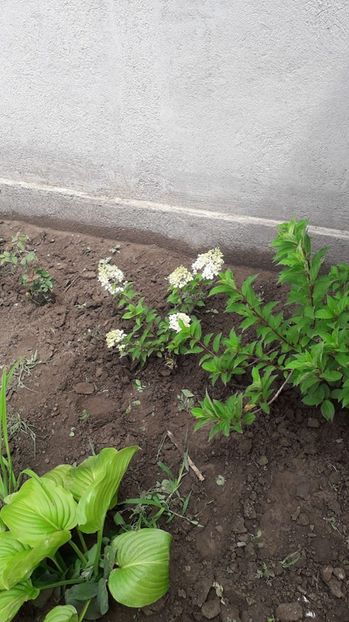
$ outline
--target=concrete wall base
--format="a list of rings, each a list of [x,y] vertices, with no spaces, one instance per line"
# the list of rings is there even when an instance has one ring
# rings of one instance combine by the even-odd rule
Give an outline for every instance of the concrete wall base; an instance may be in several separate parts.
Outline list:
[[[0,215],[7,218],[23,220],[44,226],[63,229],[90,232],[104,237],[124,239],[149,243],[157,243],[190,251],[220,246],[228,259],[238,264],[267,267],[271,265],[271,254],[268,245],[275,235],[277,226],[281,221],[270,219],[173,205],[92,194],[68,188],[0,178]],[[328,258],[331,262],[336,261],[349,261],[349,231],[315,226],[310,226],[315,247],[327,245],[330,247]]]

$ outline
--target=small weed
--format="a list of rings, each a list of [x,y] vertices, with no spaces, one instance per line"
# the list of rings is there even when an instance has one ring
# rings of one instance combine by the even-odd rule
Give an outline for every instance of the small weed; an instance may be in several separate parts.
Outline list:
[[[34,303],[40,306],[48,303],[53,300],[53,279],[49,272],[42,268],[37,268],[34,273],[30,281],[27,276],[28,275],[22,276],[21,282],[28,287],[29,294],[32,299]]]
[[[224,486],[225,482],[225,480],[224,476],[220,475],[219,474],[216,478],[216,482],[217,486]]]
[[[2,370],[2,374],[0,386],[0,505],[2,504],[4,499],[10,494],[16,492],[18,485],[18,480],[15,474],[9,442],[9,431],[7,405],[7,396],[8,382],[13,372],[13,367],[8,374],[5,369]]]
[[[184,478],[187,474],[189,469],[187,453],[185,453],[183,460],[177,475],[163,462],[158,462],[158,465],[167,478],[157,482],[155,487],[147,491],[141,496],[137,498],[132,498],[125,501],[126,510],[117,512],[114,519],[118,526],[126,526],[126,522],[123,517],[124,512],[129,511],[131,505],[131,516],[127,521],[127,525],[133,528],[152,527],[153,528],[158,526],[160,519],[165,519],[167,523],[171,522],[177,517],[185,520],[194,526],[199,526],[198,521],[187,516],[191,495],[190,491],[184,498],[180,492],[180,489]]]
[[[294,566],[299,561],[301,557],[301,553],[300,550],[298,550],[288,555],[282,560],[280,562],[281,567],[285,570],[286,570]]]
[[[268,579],[276,577],[275,576],[275,574],[270,570],[265,562],[263,562],[261,566],[262,567],[258,569],[256,574],[256,578],[261,579]]]
[[[0,266],[9,266],[12,271],[20,270],[20,283],[26,287],[27,293],[36,305],[41,305],[45,304],[53,299],[53,279],[49,272],[40,266],[38,263],[36,252],[26,248],[30,238],[23,234],[18,233],[7,246],[9,247],[0,254]]]
[[[139,379],[135,379],[133,382],[133,385],[135,389],[138,393],[143,393],[146,387],[146,385],[142,383],[143,382]]]
[[[33,426],[23,419],[19,413],[16,413],[9,416],[8,421],[8,431],[9,439],[11,440],[19,434],[24,434],[30,437],[33,445],[34,458],[36,454],[36,434]]]
[[[323,520],[328,523],[333,530],[341,534],[342,535],[340,530],[337,525],[336,518],[332,516],[333,517],[324,517]]]
[[[30,376],[33,369],[37,366],[42,363],[38,356],[37,350],[32,355],[18,359],[15,363],[13,367],[13,373],[12,373],[10,386],[12,390],[26,388],[27,390],[31,390],[24,384],[24,379]]]
[[[182,389],[179,395],[177,395],[178,404],[177,407],[179,412],[180,412],[184,411],[189,412],[194,405],[195,401],[195,397],[193,393],[188,389],[183,388],[185,389]]]
[[[250,537],[250,541],[255,544],[258,548],[263,548],[264,546],[264,544],[262,540],[262,532],[259,528],[256,533],[257,534],[251,534]]]
[[[126,409],[125,414],[126,415],[130,415],[134,407],[138,407],[141,405],[141,401],[139,400],[132,400]]]
[[[84,409],[83,409],[79,416],[79,422],[82,423],[86,423],[90,417],[91,415],[91,414],[88,410]]]

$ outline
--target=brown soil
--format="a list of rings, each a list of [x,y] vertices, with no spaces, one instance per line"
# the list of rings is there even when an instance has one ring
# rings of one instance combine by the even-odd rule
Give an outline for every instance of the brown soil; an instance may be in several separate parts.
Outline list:
[[[170,527],[173,537],[171,590],[167,598],[144,611],[127,610],[116,605],[105,618],[106,622],[139,620],[182,621],[214,619],[223,621],[263,622],[272,617],[280,604],[299,603],[303,617],[287,617],[290,606],[279,609],[280,620],[349,621],[348,605],[349,571],[348,418],[346,413],[338,414],[333,425],[323,422],[317,410],[303,407],[296,392],[288,391],[275,403],[270,416],[263,415],[246,433],[208,442],[205,430],[193,434],[191,415],[178,411],[177,395],[186,387],[199,397],[204,394],[207,380],[189,357],[179,361],[177,369],[171,372],[158,360],[151,361],[144,371],[132,372],[128,364],[106,349],[104,338],[106,331],[120,323],[111,298],[102,291],[96,278],[97,261],[115,251],[115,261],[142,290],[150,302],[162,306],[166,275],[180,263],[190,263],[191,258],[153,245],[146,246],[36,228],[26,224],[1,222],[0,237],[7,239],[18,231],[27,233],[44,266],[52,272],[56,282],[56,302],[38,308],[27,298],[12,276],[2,269],[0,282],[1,340],[0,365],[7,365],[20,357],[27,357],[37,350],[40,362],[24,380],[25,388],[16,389],[10,400],[10,409],[32,425],[37,435],[35,456],[30,438],[23,433],[14,438],[14,454],[18,468],[31,467],[41,473],[59,463],[79,461],[89,455],[92,446],[97,450],[105,446],[122,447],[136,442],[143,449],[135,459],[123,484],[122,495],[135,496],[154,485],[162,476],[157,463],[159,458],[176,472],[183,457],[165,434],[169,429],[180,444],[188,444],[190,456],[206,478],[202,484],[192,472],[184,479],[183,490],[192,492],[189,515],[197,515],[202,527],[196,527],[178,518]],[[262,272],[258,283],[269,297],[275,288],[275,274]],[[279,561],[299,550],[299,561],[288,568],[283,568]],[[17,620],[26,621],[42,619],[30,606]],[[132,384],[136,376],[147,387],[139,394]],[[326,565],[334,569],[331,580],[325,584],[323,576]],[[223,588],[222,602],[217,598],[214,582]],[[238,279],[247,275],[249,269],[237,268]],[[79,419],[84,409],[91,415],[84,423]],[[218,316],[211,314],[210,324],[218,323]],[[217,485],[217,476],[224,476],[224,485]]]

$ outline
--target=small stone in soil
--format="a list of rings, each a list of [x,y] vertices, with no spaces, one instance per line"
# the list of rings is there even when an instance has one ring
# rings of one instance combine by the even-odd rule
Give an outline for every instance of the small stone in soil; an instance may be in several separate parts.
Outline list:
[[[311,417],[309,417],[307,422],[307,426],[310,428],[311,428],[315,429],[320,427],[320,423],[318,419]]]
[[[215,600],[211,600],[204,603],[201,609],[202,614],[206,619],[211,620],[212,620],[217,617],[220,613],[220,601],[217,599],[213,599]]]
[[[338,580],[343,581],[345,578],[346,577],[345,572],[342,568],[336,567],[335,569],[334,567],[333,573],[336,577]]]
[[[255,519],[256,517],[256,513],[253,504],[250,500],[247,500],[244,504],[244,516],[249,519]]]
[[[269,461],[266,455],[262,455],[257,461],[257,463],[261,466],[265,466],[267,465]]]
[[[83,279],[92,280],[97,278],[97,276],[96,272],[92,271],[86,271],[81,274],[81,276]]]
[[[85,382],[81,382],[74,385],[73,389],[75,393],[79,394],[86,395],[94,393],[94,385],[90,383]]]
[[[309,520],[308,516],[304,513],[300,513],[299,517],[297,521],[298,524],[302,526],[308,526],[310,521]]]
[[[330,591],[332,595],[339,599],[344,597],[344,595],[341,589],[341,585],[339,581],[335,578],[331,578],[328,584]]]
[[[332,576],[333,572],[333,567],[329,565],[328,566],[324,566],[321,570],[321,576],[323,580],[326,584],[328,584]]]
[[[232,525],[232,528],[233,532],[239,534],[248,532],[245,526],[244,520],[241,516],[237,516],[235,520]]]
[[[276,617],[279,622],[296,622],[302,620],[303,614],[301,605],[297,602],[293,602],[291,603],[283,603],[278,606],[276,610]]]

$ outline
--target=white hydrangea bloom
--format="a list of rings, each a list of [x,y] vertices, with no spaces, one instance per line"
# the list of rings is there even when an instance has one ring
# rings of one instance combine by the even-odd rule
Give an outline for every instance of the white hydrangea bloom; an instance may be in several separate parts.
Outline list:
[[[191,319],[187,314],[179,312],[174,314],[169,315],[169,327],[176,332],[180,332],[181,328],[179,324],[179,320],[182,321],[185,327],[189,327],[191,322]]]
[[[127,335],[122,329],[113,329],[106,334],[106,339],[107,347],[110,348],[117,347],[118,350],[121,354],[125,349],[125,344],[122,344],[123,339],[124,340]]]
[[[121,270],[116,266],[110,264],[110,258],[100,260],[98,267],[98,278],[103,288],[110,293],[114,295],[119,293],[124,290],[125,286],[125,276],[122,270]]]
[[[200,254],[192,265],[194,275],[200,272],[203,278],[210,280],[214,279],[218,275],[222,268],[224,261],[223,254],[219,248],[215,248],[208,251],[206,253]]]
[[[167,277],[169,282],[172,287],[181,288],[185,287],[189,282],[193,280],[193,276],[191,272],[185,267],[182,265],[178,267]]]

